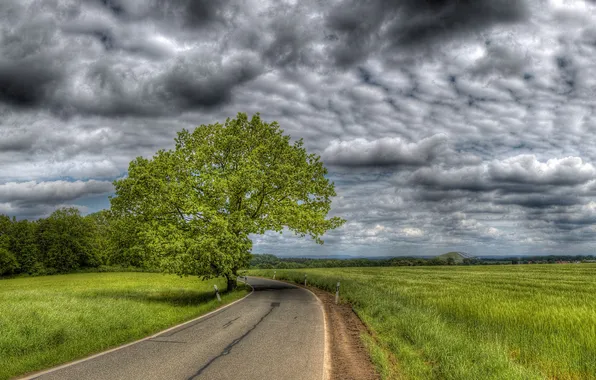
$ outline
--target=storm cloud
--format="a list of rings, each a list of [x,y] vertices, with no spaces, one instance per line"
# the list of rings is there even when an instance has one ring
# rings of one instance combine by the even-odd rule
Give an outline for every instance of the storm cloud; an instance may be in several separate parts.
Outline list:
[[[85,213],[108,207],[113,180],[125,175],[130,161],[138,156],[151,157],[157,150],[172,148],[177,131],[235,116],[237,112],[260,113],[263,120],[276,121],[295,140],[303,137],[306,149],[321,156],[338,191],[330,213],[348,219],[346,226],[326,234],[324,247],[286,233],[253,237],[255,252],[306,254],[423,255],[457,249],[474,254],[561,253],[592,253],[596,246],[596,116],[596,3],[592,1],[441,0],[301,1],[83,0],[7,0],[0,2],[0,213],[35,219],[63,206],[79,207]]]
[[[432,44],[456,37],[465,33],[482,32],[494,25],[520,22],[526,18],[528,12],[524,1],[512,0],[490,0],[472,1],[450,0],[404,0],[400,1],[384,0],[376,0],[364,2],[352,0],[345,0],[336,5],[329,13],[326,23],[334,33],[332,40],[336,41],[333,52],[338,64],[344,66],[352,64],[364,59],[370,54],[379,49],[387,49],[391,50],[415,47],[420,47],[426,44]]]

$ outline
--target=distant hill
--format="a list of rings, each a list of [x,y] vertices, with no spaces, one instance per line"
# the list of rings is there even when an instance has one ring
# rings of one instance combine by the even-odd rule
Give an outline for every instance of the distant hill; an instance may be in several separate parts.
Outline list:
[[[472,259],[476,257],[474,256],[464,252],[460,252],[452,251],[454,252],[449,252],[435,257],[438,259],[443,260],[448,260],[448,258],[452,258],[456,263],[461,263],[465,259]]]

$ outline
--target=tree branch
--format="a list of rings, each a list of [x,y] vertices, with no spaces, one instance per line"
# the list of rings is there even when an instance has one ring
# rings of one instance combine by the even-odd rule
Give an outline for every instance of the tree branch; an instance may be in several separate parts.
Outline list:
[[[183,213],[181,211],[178,206],[174,206],[178,214],[184,222],[185,221],[187,220],[184,217]]]
[[[263,182],[261,193],[262,193],[261,198],[259,204],[256,209],[254,213],[252,214],[251,219],[255,219],[255,218],[259,212],[262,206],[264,199],[266,195],[265,190],[265,185]]]

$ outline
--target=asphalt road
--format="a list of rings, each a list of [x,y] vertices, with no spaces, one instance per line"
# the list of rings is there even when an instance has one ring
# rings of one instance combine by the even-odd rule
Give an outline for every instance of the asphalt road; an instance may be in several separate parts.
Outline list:
[[[323,309],[316,297],[306,290],[280,282],[249,277],[248,281],[254,288],[254,293],[233,305],[200,319],[183,325],[154,337],[91,359],[33,377],[37,379],[144,379],[239,379],[243,380],[260,379],[300,379],[309,380],[324,379],[325,332]]]

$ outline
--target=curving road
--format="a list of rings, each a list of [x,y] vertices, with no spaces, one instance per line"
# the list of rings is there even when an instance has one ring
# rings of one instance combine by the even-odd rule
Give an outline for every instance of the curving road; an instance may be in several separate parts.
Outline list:
[[[254,287],[254,292],[243,300],[202,318],[192,321],[137,343],[82,361],[29,377],[33,379],[187,379],[243,379],[298,379],[311,380],[324,379],[325,326],[322,306],[316,297],[308,291],[282,282],[249,277],[248,282]]]

